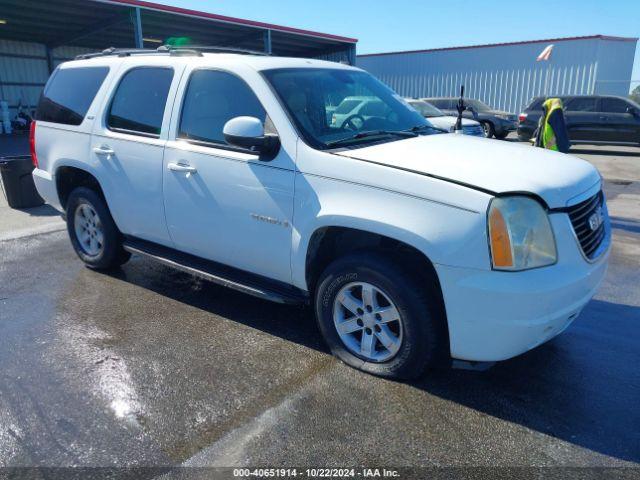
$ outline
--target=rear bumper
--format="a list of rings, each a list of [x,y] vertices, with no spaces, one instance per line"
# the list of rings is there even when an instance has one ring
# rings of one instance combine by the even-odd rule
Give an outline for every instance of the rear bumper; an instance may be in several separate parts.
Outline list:
[[[39,194],[45,201],[48,204],[60,211],[63,211],[58,195],[55,178],[45,170],[35,168],[32,172],[34,183]]]
[[[567,328],[593,296],[605,275],[608,262],[608,249],[593,263],[587,262],[581,254],[567,214],[554,214],[550,216],[556,237],[559,262],[552,266],[520,272],[506,272],[462,268],[436,265],[445,301],[449,329],[451,356],[457,359],[476,361],[500,361],[519,355],[551,339]]]

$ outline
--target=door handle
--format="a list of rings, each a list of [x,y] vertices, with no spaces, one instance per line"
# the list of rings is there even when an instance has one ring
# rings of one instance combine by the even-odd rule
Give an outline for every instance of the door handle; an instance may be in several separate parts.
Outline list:
[[[108,146],[107,145],[103,145],[101,146],[95,147],[93,148],[93,152],[99,155],[103,155],[110,156],[115,154],[115,151]]]
[[[196,168],[189,165],[172,163],[167,164],[169,170],[179,172],[194,173],[198,172]]]

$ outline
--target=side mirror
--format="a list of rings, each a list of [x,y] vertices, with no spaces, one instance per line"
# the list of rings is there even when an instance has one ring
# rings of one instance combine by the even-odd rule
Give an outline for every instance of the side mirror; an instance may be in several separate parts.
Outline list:
[[[239,116],[227,121],[223,129],[223,134],[226,142],[230,145],[246,149],[260,153],[275,153],[278,149],[280,145],[279,139],[277,135],[265,135],[264,130],[264,125],[258,118],[246,116]]]
[[[635,116],[638,116],[639,114],[638,110],[634,107],[632,106],[630,106],[626,108],[626,113],[629,113]]]

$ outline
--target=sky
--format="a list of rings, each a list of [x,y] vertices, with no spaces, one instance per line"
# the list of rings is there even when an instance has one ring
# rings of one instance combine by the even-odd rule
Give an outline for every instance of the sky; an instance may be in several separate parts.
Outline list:
[[[390,51],[445,47],[600,34],[613,36],[640,37],[640,0],[533,0],[529,2],[478,0],[390,0],[322,0],[314,2],[303,0],[150,0],[160,3],[231,16],[345,36],[358,39],[357,50],[358,54]],[[640,84],[640,48],[637,47],[631,88]]]

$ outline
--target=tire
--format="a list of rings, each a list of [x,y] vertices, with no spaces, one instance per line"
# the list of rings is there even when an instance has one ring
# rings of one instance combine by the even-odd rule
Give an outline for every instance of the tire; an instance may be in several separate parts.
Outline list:
[[[71,243],[78,257],[89,267],[93,269],[109,269],[117,267],[128,261],[131,255],[122,248],[122,235],[116,226],[105,202],[101,195],[89,188],[79,187],[72,191],[68,198],[66,210],[67,228]]]
[[[495,138],[501,140],[503,140],[508,136],[509,132],[507,131],[508,132],[503,132],[499,134],[496,134],[494,133]]]
[[[418,377],[429,367],[433,366],[448,355],[448,345],[445,322],[439,307],[440,303],[434,289],[430,288],[414,276],[403,270],[388,258],[376,253],[360,252],[350,254],[331,263],[319,278],[315,294],[315,312],[320,331],[333,354],[348,365],[377,376],[400,379],[410,379]],[[396,309],[399,320],[387,323],[384,332],[378,330],[381,325],[371,323],[377,309],[389,307],[388,303]],[[360,284],[372,286],[376,291],[373,311],[367,316],[365,312],[367,302],[362,302],[364,286],[360,289],[360,300],[357,293]],[[340,299],[345,292],[363,308],[353,314],[344,307]],[[362,353],[369,348],[363,346],[364,340],[371,338],[367,333],[367,327],[374,339],[371,354]],[[392,335],[395,341],[391,350],[385,347],[379,338],[388,338]],[[343,320],[346,330],[357,327],[357,331],[339,333],[337,325],[343,325]]]
[[[485,138],[490,138],[495,135],[494,125],[490,122],[480,122],[484,132]]]

